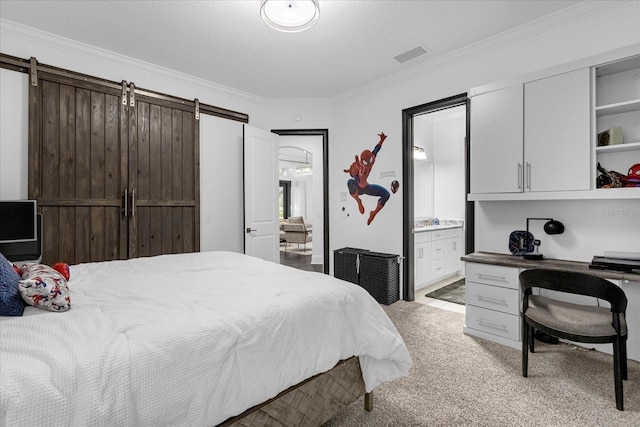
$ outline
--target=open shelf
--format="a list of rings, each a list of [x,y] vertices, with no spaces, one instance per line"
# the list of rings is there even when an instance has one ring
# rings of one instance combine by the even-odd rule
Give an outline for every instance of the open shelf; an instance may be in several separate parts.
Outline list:
[[[600,153],[608,153],[628,151],[640,150],[640,142],[636,142],[632,143],[628,143],[613,145],[596,147],[596,152]]]
[[[595,108],[597,118],[598,117],[607,115],[611,115],[620,114],[640,110],[640,99],[635,99],[633,100],[600,106]]]

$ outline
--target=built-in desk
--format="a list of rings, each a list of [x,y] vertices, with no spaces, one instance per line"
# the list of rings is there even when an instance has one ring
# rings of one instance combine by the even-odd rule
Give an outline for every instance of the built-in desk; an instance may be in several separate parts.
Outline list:
[[[542,260],[527,260],[519,256],[488,252],[476,252],[461,257],[462,261],[484,264],[489,264],[526,269],[537,268],[542,268],[551,270],[570,271],[577,271],[608,279],[617,280],[626,280],[640,282],[640,273],[628,273],[610,270],[590,269],[589,263],[574,261],[546,258]]]
[[[611,280],[623,289],[628,299],[628,304],[626,313],[629,332],[627,344],[628,358],[640,361],[640,274],[589,268],[589,263],[548,258],[541,260],[526,260],[519,256],[486,252],[477,252],[461,257],[466,263],[466,321],[463,329],[466,334],[485,338],[515,348],[521,349],[521,322],[520,311],[521,297],[518,278],[519,272],[526,269],[539,268],[564,271],[578,271]],[[611,353],[611,345],[586,344],[576,343],[580,345]]]

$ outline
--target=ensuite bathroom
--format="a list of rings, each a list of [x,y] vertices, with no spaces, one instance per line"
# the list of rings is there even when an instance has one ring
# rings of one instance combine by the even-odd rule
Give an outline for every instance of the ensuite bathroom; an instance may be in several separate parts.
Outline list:
[[[416,116],[413,118],[414,190],[415,291],[416,299],[427,293],[464,278],[464,264],[459,258],[465,254],[464,242],[465,228],[465,148],[466,126],[466,106],[462,105]]]

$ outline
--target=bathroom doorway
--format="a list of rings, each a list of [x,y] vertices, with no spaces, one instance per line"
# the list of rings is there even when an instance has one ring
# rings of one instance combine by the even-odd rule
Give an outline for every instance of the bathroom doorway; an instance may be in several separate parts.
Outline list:
[[[403,225],[403,298],[413,302],[416,298],[416,286],[434,285],[449,276],[464,274],[464,266],[454,265],[461,255],[474,251],[473,234],[473,202],[466,202],[466,195],[469,190],[469,104],[466,93],[403,110],[403,179],[405,186],[403,201],[404,220]],[[451,256],[449,268],[445,263],[444,272],[440,270],[439,260],[433,259],[434,268],[431,276],[417,278],[421,283],[416,283],[416,231],[430,231],[435,225],[441,225],[439,221],[447,221],[443,224],[461,227],[459,255]],[[449,121],[454,124],[453,130],[437,124]],[[416,156],[424,157],[421,162],[416,161]],[[417,198],[416,190],[420,196],[424,195],[424,200]],[[418,264],[418,274],[423,271]],[[446,145],[454,143],[455,147],[450,147]],[[448,135],[455,135],[451,139]],[[455,191],[449,191],[453,187]]]

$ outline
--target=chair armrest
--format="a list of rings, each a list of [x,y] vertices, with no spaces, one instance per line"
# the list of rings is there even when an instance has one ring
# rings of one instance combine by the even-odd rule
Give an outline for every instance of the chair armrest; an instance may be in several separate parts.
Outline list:
[[[306,232],[306,228],[305,228],[304,224],[284,224],[284,228],[283,226],[285,232],[299,232],[303,233]]]

